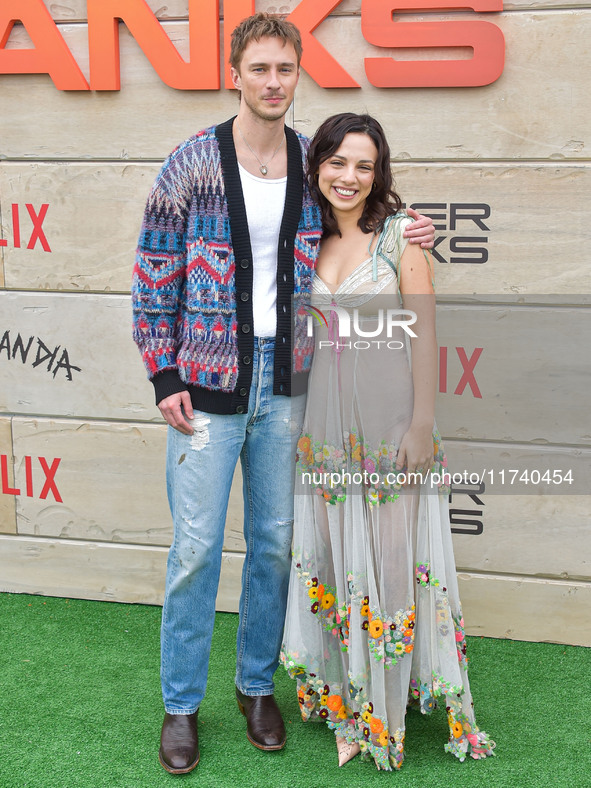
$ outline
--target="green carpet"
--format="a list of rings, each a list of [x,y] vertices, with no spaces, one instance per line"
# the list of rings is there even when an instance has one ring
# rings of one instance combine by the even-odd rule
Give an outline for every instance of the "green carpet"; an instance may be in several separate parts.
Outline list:
[[[401,772],[383,773],[357,758],[341,769],[337,768],[333,734],[321,723],[301,723],[292,682],[278,670],[276,695],[287,722],[288,742],[283,751],[264,753],[253,748],[245,738],[245,721],[235,705],[233,682],[237,615],[217,614],[207,694],[200,711],[201,762],[192,774],[179,777],[166,774],[156,760],[163,711],[159,687],[159,630],[160,608],[0,593],[0,788],[103,788],[136,788],[166,786],[221,788],[349,788],[393,785],[417,788],[556,786],[580,788],[591,785],[590,688],[591,649],[469,637],[470,674],[478,724],[497,741],[497,757],[480,762],[469,760],[462,764],[442,750],[446,737],[445,711],[439,710],[429,719],[414,711],[407,715],[406,759]]]

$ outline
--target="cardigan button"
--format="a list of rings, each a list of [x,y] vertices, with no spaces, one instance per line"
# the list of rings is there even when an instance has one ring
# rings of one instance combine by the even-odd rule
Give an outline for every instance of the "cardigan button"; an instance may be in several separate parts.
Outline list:
[[[251,363],[251,357],[247,355],[245,355],[242,359],[243,363],[246,365],[250,365]]]
[[[250,263],[250,261],[249,260],[245,258],[240,261],[240,266],[242,269],[246,269],[249,267]]]
[[[248,334],[250,332],[251,328],[249,324],[246,323],[241,326],[241,330],[244,334]]]
[[[245,406],[241,405],[238,405],[236,408],[236,413],[239,414],[244,414],[246,409],[245,410]]]
[[[245,397],[247,394],[248,393],[247,388],[243,387],[239,390],[239,393],[241,397]]]
[[[249,293],[247,292],[242,292],[240,296],[241,300],[241,301],[245,302],[249,300]]]

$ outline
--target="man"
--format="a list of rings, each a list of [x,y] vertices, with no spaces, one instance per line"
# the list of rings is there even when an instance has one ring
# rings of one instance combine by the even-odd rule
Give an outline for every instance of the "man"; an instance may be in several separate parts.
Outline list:
[[[133,286],[134,335],[155,388],[157,403],[168,425],[167,486],[175,533],[168,559],[161,637],[161,677],[165,711],[159,756],[162,766],[174,775],[191,771],[198,763],[197,713],[205,690],[229,492],[236,462],[241,458],[244,484],[246,554],[243,568],[237,648],[236,692],[239,708],[246,717],[248,741],[263,751],[283,748],[286,730],[274,697],[273,675],[278,663],[288,585],[293,507],[292,477],[296,443],[303,417],[306,374],[311,360],[306,347],[292,349],[291,302],[309,292],[321,231],[320,215],[302,178],[307,140],[284,125],[284,117],[292,101],[299,76],[302,40],[293,24],[261,13],[244,20],[233,32],[230,62],[234,86],[241,92],[238,117],[199,133],[182,144],[166,160],[148,199],[138,247]],[[411,234],[413,241],[432,245],[432,221],[421,216]]]

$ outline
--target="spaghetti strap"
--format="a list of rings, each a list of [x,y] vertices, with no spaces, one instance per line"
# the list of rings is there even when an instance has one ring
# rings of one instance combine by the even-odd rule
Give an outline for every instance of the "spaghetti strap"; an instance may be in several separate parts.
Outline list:
[[[404,212],[399,212],[386,218],[381,232],[372,254],[373,265],[372,272],[372,279],[377,282],[378,274],[377,268],[379,259],[383,260],[391,267],[395,274],[398,282],[400,281],[400,264],[401,258],[408,241],[403,235],[404,231],[414,220]],[[430,280],[434,289],[434,280],[432,260],[427,250],[421,249],[426,260],[430,273]]]

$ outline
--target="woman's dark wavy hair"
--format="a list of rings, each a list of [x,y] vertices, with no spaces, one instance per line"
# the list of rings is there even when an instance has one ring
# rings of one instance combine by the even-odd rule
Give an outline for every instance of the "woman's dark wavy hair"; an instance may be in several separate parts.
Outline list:
[[[376,146],[378,154],[374,169],[374,185],[366,201],[363,213],[358,223],[363,232],[367,233],[379,230],[385,218],[399,211],[403,205],[401,199],[395,191],[390,166],[390,150],[382,127],[376,119],[366,114],[343,113],[329,117],[323,122],[312,139],[308,153],[307,172],[306,176],[312,196],[319,204],[321,209],[324,235],[329,236],[334,234],[341,235],[330,204],[319,189],[317,175],[319,166],[338,150],[346,134],[351,133],[363,133],[368,135]]]

